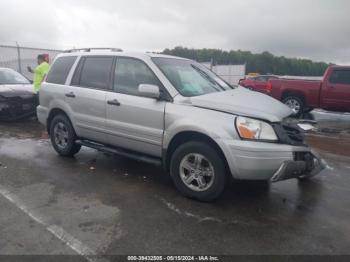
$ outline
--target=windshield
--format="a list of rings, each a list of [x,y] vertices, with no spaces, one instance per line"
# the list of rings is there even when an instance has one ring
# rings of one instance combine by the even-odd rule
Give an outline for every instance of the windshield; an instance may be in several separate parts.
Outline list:
[[[9,84],[30,84],[30,82],[23,76],[17,72],[13,70],[3,69],[4,70],[0,70],[0,85]]]
[[[208,69],[200,64],[193,61],[187,60],[178,59],[170,58],[161,58],[151,58],[154,62],[160,69],[172,84],[179,92],[182,95],[188,97],[201,95],[216,92],[221,92],[226,90],[230,90],[233,88]]]

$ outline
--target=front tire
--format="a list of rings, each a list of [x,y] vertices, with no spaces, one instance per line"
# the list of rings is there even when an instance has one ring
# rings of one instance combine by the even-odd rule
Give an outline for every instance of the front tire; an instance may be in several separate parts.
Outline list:
[[[304,105],[303,101],[300,97],[293,95],[288,95],[283,99],[283,103],[287,105],[287,106],[293,110],[295,116],[299,116],[303,114],[304,110]]]
[[[68,118],[64,115],[60,114],[60,115],[55,116],[51,122],[50,127],[50,136],[51,142],[55,150],[58,154],[62,156],[69,157],[73,156],[80,151],[81,145],[75,144],[76,135],[73,127],[71,123]]]
[[[170,167],[170,174],[175,185],[180,192],[187,197],[203,201],[211,201],[219,197],[223,193],[226,182],[226,170],[224,161],[217,151],[207,144],[202,142],[188,142],[178,147],[172,155]]]

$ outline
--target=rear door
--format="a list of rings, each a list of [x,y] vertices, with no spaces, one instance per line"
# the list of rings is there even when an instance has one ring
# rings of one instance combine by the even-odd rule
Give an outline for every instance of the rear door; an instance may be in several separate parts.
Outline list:
[[[113,92],[108,92],[107,97],[107,124],[109,144],[147,154],[159,157],[161,156],[163,132],[164,128],[164,113],[166,102],[141,96],[138,91],[139,84],[150,84],[157,85],[162,89],[162,85],[150,68],[142,61],[134,58],[121,57],[117,59],[114,76]]]
[[[105,132],[106,126],[106,91],[111,89],[112,69],[114,61],[114,56],[87,56],[81,58],[73,76],[69,90],[66,91],[66,100],[69,105],[73,115],[73,120],[75,124],[78,136],[88,139],[103,143],[107,143],[107,136]]]
[[[323,84],[321,96],[322,107],[325,109],[337,111],[343,111],[350,112],[350,69],[335,68],[331,73],[330,77],[328,78],[328,82]]]

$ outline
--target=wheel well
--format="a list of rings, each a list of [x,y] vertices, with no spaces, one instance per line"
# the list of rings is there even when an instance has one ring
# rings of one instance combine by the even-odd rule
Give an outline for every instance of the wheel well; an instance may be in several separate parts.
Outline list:
[[[304,104],[305,100],[305,96],[301,93],[292,91],[284,91],[282,95],[282,102],[286,97],[291,96],[295,96],[301,99]]]
[[[192,131],[186,131],[178,133],[174,136],[169,145],[166,152],[165,163],[165,167],[167,171],[169,171],[171,158],[176,149],[181,145],[187,142],[192,141],[203,142],[208,144],[216,150],[216,151],[219,155],[224,161],[225,166],[227,173],[230,170],[228,165],[227,160],[223,152],[216,142],[211,138],[208,136],[198,132]]]
[[[47,131],[49,135],[50,133],[50,128],[51,122],[55,116],[61,114],[66,116],[69,120],[70,121],[69,117],[68,116],[62,109],[55,108],[51,110],[49,116],[47,120]]]

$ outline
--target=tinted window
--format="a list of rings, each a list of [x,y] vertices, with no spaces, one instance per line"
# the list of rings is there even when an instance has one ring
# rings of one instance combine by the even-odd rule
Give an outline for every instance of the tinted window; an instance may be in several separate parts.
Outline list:
[[[97,57],[86,57],[83,63],[81,71],[80,78],[77,85],[87,87],[102,89],[108,89],[109,87],[111,76],[111,72],[113,61],[113,57]],[[74,76],[73,82],[77,81],[75,76]],[[80,71],[78,66],[77,72]]]
[[[51,68],[47,77],[46,81],[50,83],[60,84],[64,84],[73,64],[74,64],[75,61],[77,57],[75,56],[69,56],[65,57],[61,57],[57,58]]]
[[[340,84],[350,84],[350,70],[334,70],[331,75],[330,80],[331,83]]]
[[[160,86],[158,79],[154,76],[153,72],[149,69],[147,65],[140,61],[135,59],[127,58],[118,58],[115,73],[114,90],[121,93],[135,95],[139,95],[138,88],[139,84],[151,84]]]

